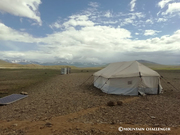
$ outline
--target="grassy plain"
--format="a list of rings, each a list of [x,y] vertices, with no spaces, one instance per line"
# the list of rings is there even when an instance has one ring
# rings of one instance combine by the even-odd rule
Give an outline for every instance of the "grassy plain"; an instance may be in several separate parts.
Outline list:
[[[19,93],[27,87],[29,87],[36,84],[46,80],[52,77],[56,76],[60,74],[60,70],[52,69],[0,69],[0,76],[1,74],[0,81],[0,97],[1,97],[14,93]]]
[[[61,73],[60,69],[64,67],[68,67],[68,66],[49,66],[33,65],[35,66],[29,65],[30,66],[26,65],[23,68],[23,65],[22,65],[12,64],[8,65],[10,63],[3,63],[4,66],[5,67],[0,69],[0,76],[1,74],[0,81],[0,97],[1,97],[14,93],[19,93],[27,87],[29,87],[36,84],[49,79],[50,78],[54,77],[61,74]],[[155,70],[160,71],[164,71],[168,70],[169,73],[176,72],[177,72],[180,70],[180,66],[157,66],[150,65],[149,67]],[[95,67],[83,68],[79,68],[71,66],[69,66],[70,67],[72,68],[72,73],[83,73],[92,72],[92,74],[97,71],[103,68],[104,67]],[[10,66],[6,68],[7,64],[8,66]]]
[[[57,68],[57,67],[53,69],[25,69],[21,68],[11,69],[0,69],[0,97],[5,97],[3,96],[9,95],[15,93],[19,93],[24,90],[26,91],[26,88],[37,84],[47,80],[53,77],[57,76],[61,74],[61,72],[60,68]],[[73,68],[71,72],[74,73],[81,73],[94,72],[100,69],[101,68]]]

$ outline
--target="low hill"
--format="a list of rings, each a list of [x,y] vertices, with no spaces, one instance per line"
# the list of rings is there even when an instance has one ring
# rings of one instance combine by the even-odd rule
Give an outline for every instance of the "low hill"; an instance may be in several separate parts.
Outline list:
[[[165,70],[180,70],[180,66],[176,65],[178,66],[174,65],[165,65],[153,62],[144,60],[136,60],[140,63],[141,63],[146,66],[155,70],[162,70],[160,69]]]
[[[138,62],[146,66],[151,68],[162,67],[167,66],[165,65],[164,65],[157,63],[149,61],[143,60],[137,60]]]
[[[11,63],[1,60],[0,60],[0,68],[5,67],[12,67],[20,65],[18,64]]]
[[[163,65],[161,64],[160,64],[153,62],[145,60],[136,60],[139,62],[143,64],[147,64],[158,65]]]
[[[23,68],[28,69],[58,69],[66,67],[77,68],[75,66],[61,65],[47,66],[35,64],[31,64],[23,65],[19,64],[11,63],[1,60],[0,61],[0,68],[9,68],[13,69],[20,68],[25,69]]]
[[[109,64],[103,65],[105,66],[93,67],[89,67],[79,68],[75,66],[69,65],[71,66],[67,65],[47,65],[31,64],[22,65],[22,64],[11,63],[1,60],[0,60],[0,68],[9,68],[14,69],[18,68],[27,69],[58,69],[66,67],[71,67],[73,69],[83,70],[88,69],[88,70],[93,69],[91,70],[97,69],[95,70],[100,69],[105,67]],[[143,60],[137,60],[137,61],[150,68],[157,70],[180,70],[180,66],[166,65],[159,64],[154,62]]]

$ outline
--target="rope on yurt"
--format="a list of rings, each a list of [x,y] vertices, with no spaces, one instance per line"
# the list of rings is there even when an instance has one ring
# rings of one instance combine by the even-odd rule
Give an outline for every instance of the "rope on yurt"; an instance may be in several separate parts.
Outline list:
[[[88,76],[88,80],[87,78],[82,84],[78,85],[81,86],[90,79],[93,75],[93,74],[89,77]]]
[[[97,81],[100,76],[98,76],[97,79],[96,79],[90,84],[93,84]],[[88,89],[90,89],[91,85],[90,85]]]
[[[164,79],[166,83],[171,85],[174,89],[178,91],[178,90],[175,86],[170,83],[170,81],[169,81],[162,76],[161,75],[162,79]]]
[[[105,83],[104,83],[100,89],[102,89],[109,79],[109,77]]]
[[[179,91],[176,87],[169,82],[167,78],[166,80],[165,77],[161,76],[163,82],[165,83],[168,88],[168,89],[172,89],[173,88],[178,91]],[[162,112],[165,113],[170,110],[173,106],[174,105],[176,104],[174,103],[172,104],[171,105],[168,109],[167,109]],[[170,85],[170,86],[169,87],[169,85]]]
[[[169,89],[170,91],[172,89],[171,86],[168,85],[166,81],[162,78],[161,80],[164,82],[165,88]]]
[[[141,72],[139,72],[139,76],[141,80],[141,83],[140,81],[139,86],[143,87],[144,84],[143,84]],[[144,93],[143,95],[142,93],[138,91],[138,92],[143,98],[144,96],[147,101],[148,99],[148,98],[146,94]]]

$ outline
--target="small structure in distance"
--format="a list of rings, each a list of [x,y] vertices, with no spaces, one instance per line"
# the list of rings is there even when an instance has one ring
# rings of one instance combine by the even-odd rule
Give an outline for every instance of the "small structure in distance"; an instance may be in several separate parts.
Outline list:
[[[71,68],[69,67],[64,67],[66,68],[61,68],[61,75],[70,74],[71,72]]]

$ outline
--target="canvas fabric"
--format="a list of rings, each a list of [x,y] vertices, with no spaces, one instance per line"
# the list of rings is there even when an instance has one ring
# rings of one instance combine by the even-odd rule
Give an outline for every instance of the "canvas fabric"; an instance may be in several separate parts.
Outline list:
[[[113,63],[109,65],[105,68],[95,73],[94,74],[94,86],[100,89],[104,92],[109,94],[126,95],[138,95],[138,91],[139,92],[146,94],[158,94],[162,91],[162,87],[160,83],[160,76],[158,73],[151,69],[143,65],[136,61],[132,62],[127,62]]]
[[[112,63],[108,65],[108,66],[101,70],[93,74],[95,76],[101,76],[105,78],[112,78],[129,77],[135,77],[139,76],[139,72],[141,75],[142,76],[161,76],[158,73],[151,69],[136,61],[131,61],[129,62],[122,62]]]

